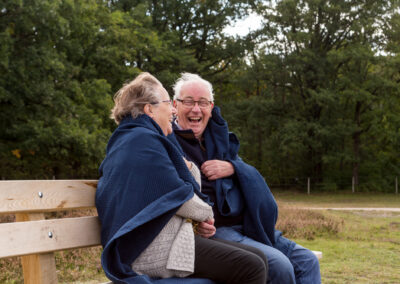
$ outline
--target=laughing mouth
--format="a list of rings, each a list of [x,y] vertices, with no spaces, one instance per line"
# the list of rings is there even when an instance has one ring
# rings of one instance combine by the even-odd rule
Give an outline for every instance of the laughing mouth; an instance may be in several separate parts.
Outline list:
[[[194,118],[188,118],[189,122],[194,123],[198,123],[202,121],[202,118],[201,117],[198,117]]]

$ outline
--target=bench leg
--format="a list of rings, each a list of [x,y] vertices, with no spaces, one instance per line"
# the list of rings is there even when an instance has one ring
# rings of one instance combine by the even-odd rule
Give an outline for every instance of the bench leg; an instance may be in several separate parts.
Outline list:
[[[48,284],[57,283],[57,278],[54,253],[48,253],[44,254],[39,254],[23,256],[21,257],[24,279],[24,284]],[[26,221],[43,220],[45,219],[44,214],[40,213],[34,214],[24,214],[20,213],[16,215],[16,221],[19,222]]]
[[[30,255],[21,257],[24,279],[24,284],[44,284],[57,283],[57,277],[54,256],[53,252],[48,254]]]

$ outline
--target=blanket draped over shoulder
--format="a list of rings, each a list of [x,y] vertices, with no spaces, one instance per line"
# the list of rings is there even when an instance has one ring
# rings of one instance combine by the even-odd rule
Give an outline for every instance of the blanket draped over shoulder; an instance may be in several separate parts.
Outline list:
[[[204,137],[208,160],[217,159],[231,162],[235,170],[235,178],[229,177],[216,180],[216,192],[217,206],[220,213],[225,216],[237,216],[239,213],[244,215],[243,227],[245,235],[252,238],[257,241],[276,248],[289,257],[295,244],[295,243],[283,237],[281,232],[275,229],[276,222],[278,217],[278,210],[276,202],[269,188],[261,174],[253,167],[247,164],[238,156],[239,146],[239,141],[234,133],[229,132],[227,122],[222,118],[219,107],[213,107],[212,116],[208,123],[203,135]],[[176,143],[178,143],[175,137],[169,138]]]
[[[101,240],[104,249],[102,255],[102,264],[107,277],[115,283],[177,283],[206,284],[215,283],[208,279],[180,278],[152,279],[145,275],[139,275],[132,270],[131,264],[152,241],[184,202],[193,197],[194,192],[203,197],[197,184],[190,173],[182,157],[182,150],[164,136],[159,126],[147,115],[142,115],[134,119],[128,117],[123,120],[110,138],[106,152],[106,156],[99,169],[101,176],[99,180],[96,195],[96,206],[102,227]]]

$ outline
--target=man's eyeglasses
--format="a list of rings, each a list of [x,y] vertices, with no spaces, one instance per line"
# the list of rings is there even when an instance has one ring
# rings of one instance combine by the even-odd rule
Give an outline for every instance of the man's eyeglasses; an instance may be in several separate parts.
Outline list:
[[[200,108],[209,108],[212,103],[212,101],[209,101],[205,99],[201,99],[197,101],[196,101],[192,99],[175,99],[180,102],[185,106],[188,107],[194,107],[196,103],[197,103]]]

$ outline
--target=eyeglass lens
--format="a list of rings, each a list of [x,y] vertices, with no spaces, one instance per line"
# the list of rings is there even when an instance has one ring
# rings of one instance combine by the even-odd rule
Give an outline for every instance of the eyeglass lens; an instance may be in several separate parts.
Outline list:
[[[209,107],[211,103],[207,100],[206,99],[202,99],[198,101],[197,101],[190,99],[183,99],[185,100],[181,100],[181,101],[185,106],[192,107],[196,104],[194,103],[198,103],[198,104],[200,108],[204,108]]]

